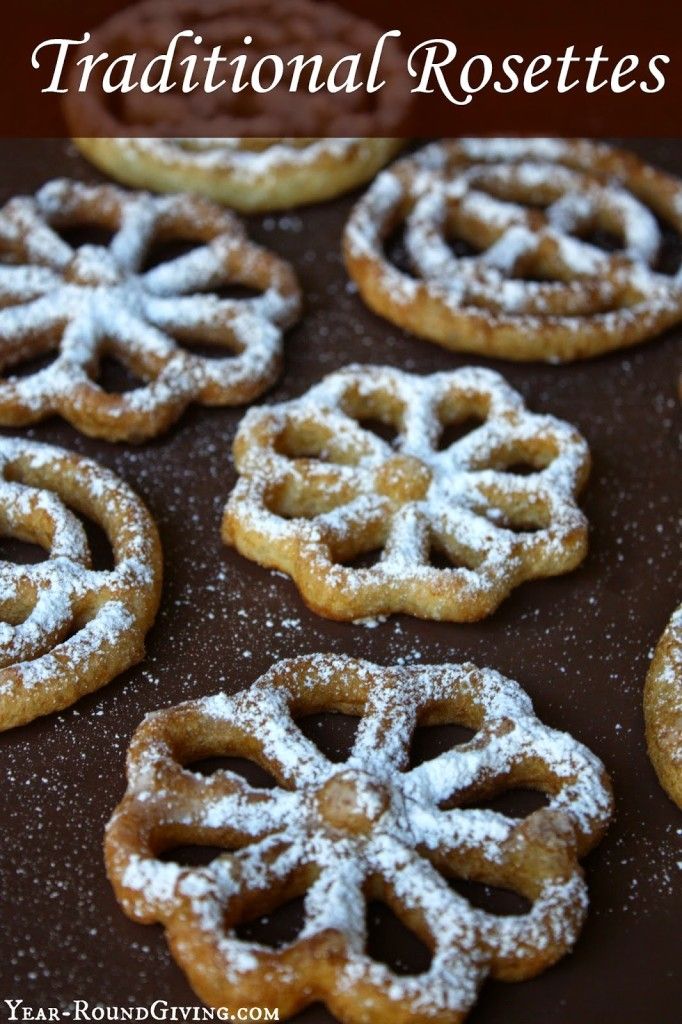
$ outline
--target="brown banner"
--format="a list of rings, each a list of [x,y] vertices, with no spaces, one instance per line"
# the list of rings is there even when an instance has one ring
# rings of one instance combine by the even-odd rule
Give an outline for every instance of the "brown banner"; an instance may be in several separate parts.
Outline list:
[[[499,133],[677,135],[682,91],[680,4],[671,2],[567,5],[532,2],[436,3],[341,0],[335,4],[306,0],[146,0],[142,3],[26,0],[5,10],[4,54],[0,67],[0,131],[4,136],[262,136],[451,135]]]

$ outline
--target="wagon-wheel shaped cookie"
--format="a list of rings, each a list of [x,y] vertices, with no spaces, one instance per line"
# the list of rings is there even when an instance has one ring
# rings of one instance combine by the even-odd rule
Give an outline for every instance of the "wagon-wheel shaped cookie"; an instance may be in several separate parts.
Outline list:
[[[282,331],[297,318],[301,294],[291,266],[250,241],[239,221],[230,213],[195,195],[155,197],[145,193],[127,193],[110,185],[90,186],[62,179],[47,184],[33,197],[15,197],[0,210],[0,367],[0,425],[27,425],[57,412],[84,433],[114,441],[143,441],[164,431],[193,400],[206,405],[240,405],[253,400],[275,381],[281,365]],[[98,382],[101,360],[111,355],[143,382],[124,394],[107,392]],[[73,244],[63,236],[82,228],[110,234],[104,244]],[[17,363],[52,355],[53,362],[26,375],[11,375]],[[181,242],[194,247],[171,258],[168,247]],[[225,295],[236,287],[257,293],[252,297]],[[157,265],[147,266],[157,252],[162,258]],[[217,357],[197,350],[208,345]]]
[[[568,572],[580,563],[587,548],[587,523],[575,500],[589,472],[589,451],[578,431],[554,417],[529,413],[520,396],[497,373],[474,367],[422,377],[387,367],[352,366],[329,376],[298,399],[249,411],[240,425],[233,450],[240,477],[226,505],[222,538],[254,561],[289,573],[314,611],[336,619],[356,620],[398,612],[434,619],[469,622],[490,614],[515,586],[527,580]],[[368,421],[378,421],[396,432],[391,443],[369,428]],[[450,430],[463,432],[452,440]]]
[[[148,716],[134,736],[129,753],[127,793],[109,823],[105,847],[109,877],[126,912],[138,922],[163,922],[172,952],[198,994],[211,1005],[278,1008],[281,1020],[319,999],[345,1024],[455,1024],[465,1018],[486,975],[513,981],[533,976],[565,954],[575,942],[587,909],[586,886],[577,860],[600,839],[612,805],[608,781],[598,759],[569,736],[546,727],[535,717],[530,700],[517,684],[492,671],[465,664],[388,669],[343,657],[316,655],[280,662],[245,692],[201,698]],[[382,899],[431,951],[431,964],[422,974],[401,976],[366,953],[366,903]],[[296,726],[297,717],[330,710],[361,717],[351,754],[343,764],[330,761]],[[304,921],[297,938],[278,949],[238,937],[239,926],[303,895]],[[473,906],[449,885],[449,879],[471,879],[513,890],[530,902],[527,914],[500,917]],[[476,731],[471,740],[409,769],[410,741],[416,726],[455,722]],[[277,785],[271,790],[255,788],[229,769],[206,776],[192,770],[194,761],[227,755],[252,759],[273,775]],[[511,787],[531,787],[547,794],[548,804],[521,820],[475,805]],[[228,850],[204,867],[184,867],[161,853],[184,844],[207,844]]]
[[[629,346],[652,337],[682,320],[682,267],[670,272],[660,258],[665,246],[659,220],[679,238],[682,233],[682,180],[642,163],[635,155],[586,140],[527,138],[467,138],[434,143],[401,160],[379,175],[355,206],[344,232],[345,263],[364,300],[374,311],[410,331],[454,350],[516,360],[570,361]],[[400,227],[404,228],[404,260],[392,262],[390,242]]]
[[[143,657],[145,635],[153,622],[159,603],[161,583],[161,549],[156,527],[143,503],[123,481],[95,462],[59,448],[20,439],[0,438],[0,536],[44,548],[47,558],[32,565],[0,559],[0,731],[68,706],[85,694],[93,692]],[[83,516],[102,528],[111,546],[114,564],[109,568],[93,567]]]

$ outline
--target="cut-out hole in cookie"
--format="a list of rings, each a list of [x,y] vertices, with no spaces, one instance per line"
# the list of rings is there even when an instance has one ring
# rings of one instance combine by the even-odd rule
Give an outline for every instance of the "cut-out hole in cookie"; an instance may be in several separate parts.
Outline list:
[[[494,811],[513,818],[525,818],[539,809],[548,806],[550,799],[548,795],[538,790],[526,788],[515,788],[499,793],[487,800],[474,800],[470,802],[465,801],[460,805],[469,808],[474,808]]]
[[[173,863],[183,867],[194,867],[205,866],[211,863],[227,851],[223,848],[201,845],[183,845],[170,848],[157,855],[158,859],[167,863]]]
[[[439,570],[471,569],[476,567],[471,563],[458,555],[448,553],[442,544],[438,543],[432,543],[429,549],[428,560],[429,567]]]
[[[146,255],[140,271],[144,273],[158,266],[180,258],[205,244],[199,240],[181,239],[169,239],[153,243]]]
[[[113,570],[116,564],[112,546],[107,533],[100,524],[76,511],[85,531],[91,556],[91,566],[93,570],[104,572]]]
[[[357,421],[360,427],[364,430],[375,435],[388,444],[394,446],[398,437],[398,431],[394,425],[383,421],[373,417],[358,417]]]
[[[37,564],[44,561],[49,557],[49,553],[39,545],[19,540],[12,537],[0,537],[0,560],[19,565]]]
[[[297,720],[297,724],[301,732],[331,761],[335,763],[345,762],[351,754],[360,721],[359,717],[343,714],[326,712],[318,714],[305,716]]]
[[[428,554],[428,565],[432,568],[440,570],[466,569],[475,571],[485,557],[485,552],[478,553],[460,548],[456,550],[441,537],[434,533],[431,539]]]
[[[462,259],[479,256],[482,249],[476,247],[464,238],[449,233],[446,237],[446,242],[448,247],[456,259]]]
[[[186,769],[194,773],[205,777],[209,777],[219,771],[226,771],[234,773],[240,776],[251,786],[255,788],[267,790],[276,788],[279,784],[275,777],[258,764],[245,758],[235,757],[212,757],[184,765]]]
[[[175,337],[177,344],[193,355],[209,360],[231,360],[240,354],[236,346],[229,346],[216,343],[209,343],[185,337]]]
[[[521,512],[510,515],[502,509],[491,506],[479,511],[485,518],[494,525],[518,534],[526,534],[538,532],[546,528],[547,523],[540,523],[536,520],[531,519],[529,515],[523,515]]]
[[[239,303],[246,302],[261,297],[263,293],[257,289],[238,282],[226,282],[218,286],[212,286],[206,289],[204,293],[212,295],[221,300],[226,300]]]
[[[661,237],[661,243],[659,247],[658,256],[654,264],[653,269],[660,273],[667,275],[676,275],[682,268],[682,235],[667,223],[659,219],[658,224]]]
[[[531,902],[521,895],[513,891],[475,881],[464,879],[447,878],[448,885],[474,907],[493,915],[502,917],[524,915],[529,913],[532,908]]]
[[[287,492],[281,489],[276,489],[265,495],[265,504],[267,509],[274,514],[284,519],[310,519],[326,513],[346,504],[349,498],[342,493],[335,492],[330,488],[319,488],[315,491],[309,491]]]
[[[113,356],[105,355],[100,359],[98,369],[96,382],[107,394],[123,394],[145,386],[146,382],[137,376],[121,361]]]
[[[539,467],[527,461],[520,460],[511,463],[498,466],[499,471],[519,476],[531,476],[541,471],[542,467]]]
[[[279,949],[295,941],[304,926],[304,897],[296,897],[275,908],[270,912],[250,921],[243,922],[236,926],[235,931],[236,937],[242,941],[257,943],[273,949]]]
[[[470,416],[462,420],[444,424],[437,445],[437,450],[442,451],[447,449],[460,440],[481,426],[485,421],[482,417]]]
[[[454,567],[453,563],[443,550],[432,546],[429,551],[429,556],[428,561],[431,568],[442,570],[448,570]]]
[[[27,359],[24,359],[13,365],[8,365],[2,375],[8,378],[20,379],[33,376],[52,365],[57,357],[58,353],[54,351]]]
[[[334,431],[316,422],[302,420],[298,422],[288,422],[275,437],[273,442],[275,451],[279,454],[291,459],[303,459],[342,465],[354,465],[360,456],[354,447],[341,443]]]
[[[423,943],[419,937],[400,920],[386,904],[380,901],[368,902],[366,916],[366,953],[374,960],[385,965],[396,974],[402,976],[412,976],[422,974],[429,969],[432,958],[431,950]]]
[[[384,549],[380,547],[351,556],[338,563],[344,566],[357,571],[366,569],[375,568],[381,561]]]
[[[576,237],[583,241],[608,253],[613,253],[623,249],[623,239],[616,234],[605,229],[596,227],[580,232],[576,232]]]
[[[387,237],[384,242],[384,251],[387,261],[394,266],[397,270],[410,277],[415,277],[409,255],[407,250],[405,236],[405,224],[401,222]]]
[[[58,235],[73,249],[77,249],[83,246],[95,246],[108,248],[115,235],[115,231],[99,224],[76,223],[72,225],[66,225],[55,229]]]
[[[456,747],[467,743],[475,736],[475,730],[458,724],[443,724],[430,726],[420,726],[414,731],[410,747],[408,768],[412,769],[425,762],[431,760]]]

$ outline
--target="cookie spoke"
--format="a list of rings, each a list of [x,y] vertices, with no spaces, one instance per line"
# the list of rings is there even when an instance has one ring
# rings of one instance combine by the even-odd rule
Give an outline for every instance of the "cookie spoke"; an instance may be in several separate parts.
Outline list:
[[[263,701],[250,701],[248,693],[244,699],[244,710],[249,716],[253,733],[253,744],[263,763],[283,785],[293,787],[309,778],[322,778],[329,769],[329,762],[313,742],[305,737],[293,720],[283,695],[271,693]]]
[[[360,768],[367,766],[381,778],[386,778],[396,771],[404,769],[407,765],[411,738],[417,720],[417,695],[410,692],[402,692],[400,702],[394,700],[391,691],[382,689],[370,691],[365,709],[357,731],[350,762]]]
[[[147,195],[141,194],[125,204],[122,211],[120,227],[111,240],[110,251],[114,260],[119,266],[128,270],[139,271],[153,240],[159,216],[159,201]]]
[[[427,564],[429,545],[429,525],[428,520],[421,510],[411,505],[407,505],[394,514],[391,520],[383,561],[386,568],[390,567],[391,572],[409,575],[417,566]]]
[[[59,297],[49,294],[20,305],[8,305],[0,309],[0,341],[5,345],[9,346],[20,354],[33,348],[31,343],[36,336],[46,335],[61,326],[65,319],[65,309]],[[40,343],[36,341],[36,347],[40,349]]]
[[[230,326],[236,315],[245,312],[250,303],[241,300],[220,299],[214,295],[195,294],[190,296],[184,295],[169,298],[152,295],[144,299],[145,313],[152,324],[164,331],[180,338],[192,338],[219,343],[224,342],[228,350],[237,351],[241,349]]]
[[[49,292],[53,292],[59,285],[61,280],[57,274],[49,268],[37,266],[20,266],[0,265],[0,308],[21,305],[39,298]]]
[[[282,830],[303,811],[297,794],[277,789],[269,791],[251,786],[235,772],[221,771],[208,778],[194,777],[187,786],[187,772],[183,777],[177,798],[162,801],[162,816],[187,829],[190,840],[193,830],[199,830],[205,843],[213,833],[217,837],[228,835],[232,838],[251,839],[260,838]]]
[[[484,517],[464,507],[448,506],[445,500],[439,500],[430,510],[431,534],[442,550],[452,561],[454,567],[463,567],[472,573],[471,586],[477,586],[474,576],[484,575],[491,580],[514,572],[515,566],[513,559],[513,540],[505,535]]]
[[[252,896],[262,893],[268,893],[275,889],[283,888],[296,871],[309,860],[310,852],[302,843],[292,841],[294,837],[283,831],[250,844],[237,851],[229,857],[242,888],[242,893]]]
[[[0,623],[0,666],[5,667],[22,662],[31,662],[42,657],[64,639],[74,619],[73,608],[73,596],[68,586],[57,586],[42,589],[38,594],[32,609],[24,621],[12,626],[7,623]],[[25,571],[15,576],[15,583],[30,582],[30,574]],[[30,665],[23,672],[23,686],[30,685]]]
[[[9,246],[28,263],[61,271],[66,267],[72,258],[74,251],[47,222],[34,199],[20,197],[9,201],[4,211],[8,221]]]
[[[225,280],[224,257],[214,245],[202,245],[187,253],[162,263],[143,274],[141,278],[147,291],[157,296],[182,296],[191,293],[204,291],[229,283]],[[235,239],[233,244],[238,246],[239,240]]]
[[[346,503],[316,517],[315,522],[325,540],[338,555],[355,548],[356,540],[359,536],[372,547],[383,539],[389,507],[386,501],[377,495],[361,494]]]
[[[474,952],[476,944],[476,930],[468,904],[462,897],[452,891],[445,880],[427,860],[400,842],[383,835],[372,842],[367,851],[368,868],[382,879],[391,896],[404,910],[415,918],[422,932],[428,933],[436,949],[436,955],[444,946],[452,955],[456,950],[464,961],[461,968],[468,974],[467,951]]]
[[[362,954],[366,940],[365,911],[366,906],[363,886],[365,879],[362,865],[352,858],[345,858],[341,852],[335,863],[324,868],[307,892],[305,898],[305,922],[299,938],[306,939],[328,931],[335,931],[343,935],[349,951]]]
[[[504,776],[510,772],[520,758],[526,738],[523,729],[517,726],[502,729],[498,735],[495,731],[481,731],[468,743],[423,762],[405,775],[405,791],[413,799],[432,806],[451,800],[456,801],[457,795],[475,791],[477,786],[483,789],[487,780],[496,775]]]
[[[482,864],[494,865],[498,870],[502,860],[502,847],[518,822],[494,811],[475,808],[440,810],[430,805],[409,801],[406,806],[410,824],[418,848],[423,855],[440,864],[459,865],[473,855]]]

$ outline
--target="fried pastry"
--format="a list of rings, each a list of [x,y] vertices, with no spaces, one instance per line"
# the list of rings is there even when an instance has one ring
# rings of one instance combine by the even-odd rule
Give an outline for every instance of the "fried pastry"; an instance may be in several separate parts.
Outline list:
[[[568,572],[582,561],[587,548],[587,523],[575,500],[589,473],[589,451],[581,434],[562,421],[526,411],[521,397],[495,372],[473,367],[422,377],[388,367],[351,366],[327,377],[297,400],[251,410],[241,422],[234,444],[234,458],[240,477],[228,501],[222,525],[222,538],[246,557],[291,575],[307,604],[319,614],[335,619],[360,620],[401,612],[428,619],[474,621],[492,613],[513,588],[526,580]],[[372,420],[379,430],[391,428],[396,435],[391,443],[371,429]]]
[[[0,380],[0,425],[23,426],[57,413],[85,434],[112,441],[142,442],[165,431],[193,400],[206,405],[241,405],[251,401],[272,385],[281,368],[283,329],[295,322],[300,306],[300,288],[289,264],[248,240],[239,220],[203,198],[186,195],[155,197],[147,193],[128,193],[110,185],[88,186],[72,180],[55,180],[47,184],[33,197],[14,197],[0,211],[0,370],[9,375]],[[103,357],[112,355],[142,382],[127,393],[108,393],[97,381]],[[69,232],[87,229],[108,235],[105,244],[70,244]],[[54,361],[27,374],[11,376],[15,365],[51,355]],[[237,286],[255,291],[254,297],[221,297],[221,289]],[[216,358],[191,350],[202,344],[220,350]],[[180,242],[190,250],[170,257],[167,247]],[[147,268],[157,252],[161,260]]]
[[[2,437],[0,441],[0,535],[44,548],[48,558],[32,565],[0,560],[0,729],[8,729],[70,705],[83,695],[96,691],[144,656],[144,637],[152,624],[159,604],[162,568],[160,544],[156,528],[144,504],[124,482],[91,460],[56,447],[25,440]],[[102,527],[111,545],[114,563],[112,569],[92,569],[89,543],[79,513]]]
[[[373,137],[363,138],[298,139],[294,138],[251,139],[137,138],[82,138],[73,139],[79,150],[102,171],[124,184],[157,192],[189,191],[203,195],[243,213],[255,213],[281,210],[331,199],[369,181],[402,147],[403,139]]]
[[[275,210],[329,199],[369,181],[402,146],[402,126],[411,97],[404,56],[393,38],[380,50],[381,89],[351,88],[339,93],[339,87],[351,73],[350,55],[357,54],[356,81],[368,84],[382,30],[332,2],[251,0],[247,6],[240,0],[148,0],[117,13],[95,31],[90,45],[114,58],[133,52],[143,60],[152,59],[175,41],[167,72],[169,82],[185,82],[189,64],[203,69],[217,46],[222,57],[221,76],[227,85],[207,93],[201,86],[186,94],[180,88],[144,93],[137,88],[118,95],[115,106],[94,80],[86,91],[79,90],[77,67],[64,102],[69,127],[79,150],[102,170],[125,184],[157,191],[194,191],[243,212]],[[282,63],[282,79],[271,88],[255,91],[250,77],[262,62],[267,85],[272,78],[273,53]],[[194,36],[176,38],[179,28],[191,26]],[[229,75],[238,75],[241,88],[233,90]]]
[[[682,809],[682,605],[673,614],[658,643],[647,675],[644,692],[644,711],[648,751],[661,785],[675,803]]]
[[[603,836],[611,811],[610,785],[600,761],[572,737],[541,724],[521,687],[493,671],[468,664],[386,668],[340,656],[311,655],[278,663],[250,688],[234,696],[218,693],[149,715],[135,733],[129,751],[127,792],[108,825],[105,846],[108,875],[125,913],[140,923],[162,922],[172,953],[198,995],[209,1005],[277,1008],[282,1021],[314,1001],[323,1001],[343,1024],[457,1024],[464,1019],[486,977],[512,981],[529,978],[553,964],[573,947],[587,912],[587,890],[578,861]],[[381,900],[430,950],[431,964],[422,974],[398,975],[366,952],[366,904]],[[325,711],[361,716],[356,739],[347,762],[333,763],[299,730],[295,718]],[[240,927],[302,896],[305,916],[298,937],[278,949],[240,937]],[[472,739],[410,769],[410,742],[415,727],[454,722],[476,731]],[[528,901],[528,913],[502,917],[475,907],[450,885],[461,878],[512,890]],[[274,789],[255,788],[232,770],[221,768],[208,777],[192,770],[194,761],[235,756],[255,761],[275,778]],[[516,786],[546,793],[547,805],[520,820],[477,805]],[[172,849],[192,843],[224,849],[206,866],[184,866],[173,859]]]
[[[682,320],[682,269],[670,275],[657,268],[663,238],[658,219],[682,235],[682,181],[642,163],[636,156],[587,140],[474,138],[434,143],[403,159],[378,176],[354,208],[343,235],[347,269],[368,307],[399,326],[453,350],[516,360],[563,362],[590,357],[650,339]],[[390,261],[385,245],[403,227],[407,270]],[[607,251],[594,240],[600,236],[616,242],[616,251]]]

